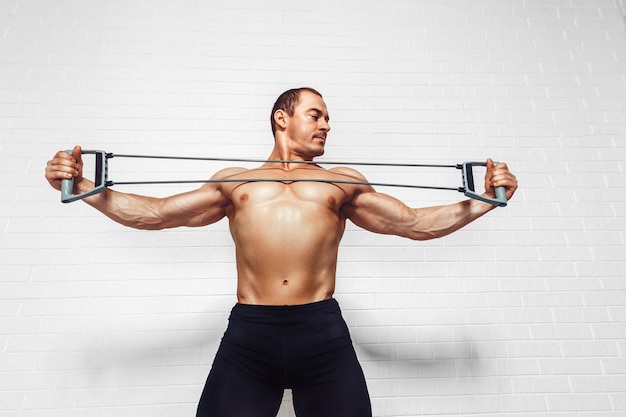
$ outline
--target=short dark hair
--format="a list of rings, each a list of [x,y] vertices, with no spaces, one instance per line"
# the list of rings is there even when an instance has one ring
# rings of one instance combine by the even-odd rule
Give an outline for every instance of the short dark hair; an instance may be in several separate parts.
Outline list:
[[[310,92],[317,95],[322,98],[322,96],[319,92],[312,88],[308,87],[302,87],[288,90],[281,94],[277,99],[272,109],[270,117],[270,121],[273,135],[277,134],[276,133],[276,123],[274,119],[274,115],[277,110],[282,110],[286,112],[289,116],[293,116],[296,105],[298,104],[301,92],[306,91]]]

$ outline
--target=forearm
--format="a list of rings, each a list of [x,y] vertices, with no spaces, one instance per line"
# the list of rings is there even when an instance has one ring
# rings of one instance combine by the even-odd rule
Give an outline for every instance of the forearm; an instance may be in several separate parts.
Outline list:
[[[443,237],[456,231],[464,227],[492,210],[495,206],[487,203],[472,199],[462,201],[451,205],[413,209],[413,220],[409,227],[406,228],[404,235],[409,238],[416,240],[426,240]]]
[[[84,201],[118,223],[130,227],[138,229],[153,230],[183,226],[194,227],[203,226],[217,222],[225,216],[225,208],[229,203],[218,188],[212,184],[206,184],[199,189],[161,198],[119,192],[109,189],[84,199]],[[93,188],[93,182],[84,179],[77,187],[81,193]]]
[[[463,227],[487,213],[496,206],[487,203],[472,199],[453,204],[422,208],[410,208],[402,202],[390,196],[380,193],[364,193],[353,200],[352,204],[345,207],[346,216],[357,225],[367,230],[377,233],[395,235],[415,240],[427,240],[445,236]]]
[[[83,199],[84,202],[93,207],[114,221],[125,226],[138,229],[155,230],[178,226],[170,221],[166,222],[164,218],[159,214],[160,200],[152,197],[134,195],[134,194],[121,193],[110,189],[105,189],[104,191],[95,195]],[[89,188],[91,181],[85,180],[86,184],[80,183],[80,193]]]
[[[117,192],[107,188],[101,192],[82,200],[113,220],[123,225],[139,229],[160,229],[181,226],[197,227],[214,223],[225,217],[227,208],[230,204],[229,198],[224,195],[220,187],[214,183],[208,183],[197,189],[163,198],[157,198],[126,193]],[[84,194],[94,189],[94,182],[82,177],[82,163],[80,147],[75,147],[71,155],[64,151],[57,152],[54,158],[47,162],[45,176],[50,185],[57,190],[61,190],[63,181],[74,177],[73,194]],[[221,178],[232,174],[233,169],[219,171],[213,178]],[[237,168],[233,170],[239,173],[242,169]]]
[[[350,201],[343,207],[346,217],[359,226],[365,229],[376,233],[396,235],[416,240],[427,240],[445,236],[458,230],[479,218],[495,208],[497,206],[475,199],[471,199],[448,205],[414,209],[409,207],[398,199],[382,193],[377,193],[370,187],[358,190]],[[504,163],[494,167],[493,162],[489,159],[487,172],[485,176],[485,195],[494,198],[494,187],[505,187],[507,200],[511,198],[517,188],[517,179],[508,169]]]

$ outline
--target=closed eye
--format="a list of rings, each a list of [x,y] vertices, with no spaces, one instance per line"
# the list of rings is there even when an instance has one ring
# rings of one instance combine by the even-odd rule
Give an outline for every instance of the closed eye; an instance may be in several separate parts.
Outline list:
[[[308,109],[307,116],[317,122],[320,118],[324,118],[328,123],[329,119],[328,115],[325,115],[323,111],[320,110],[315,108]]]
[[[320,111],[320,113],[311,113],[307,116],[313,119],[315,121],[317,121],[324,116],[323,115]],[[330,121],[328,117],[325,117],[326,122]]]

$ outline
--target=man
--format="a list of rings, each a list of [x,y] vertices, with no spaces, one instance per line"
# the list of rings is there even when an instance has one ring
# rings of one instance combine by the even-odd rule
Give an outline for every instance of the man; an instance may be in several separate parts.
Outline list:
[[[330,126],[328,111],[322,96],[311,88],[288,90],[278,98],[270,116],[276,143],[271,154],[268,162],[255,169],[227,168],[216,173],[211,180],[241,180],[237,182],[209,182],[196,190],[164,198],[155,198],[107,190],[84,200],[116,222],[138,229],[159,229],[183,226],[203,226],[228,218],[236,249],[237,299],[198,406],[197,417],[243,417],[276,416],[285,388],[292,389],[294,407],[298,417],[371,417],[371,408],[365,381],[337,303],[333,298],[338,249],[347,219],[369,231],[423,240],[444,236],[457,230],[490,211],[495,206],[476,200],[468,200],[444,206],[413,209],[391,196],[376,192],[371,185],[336,183],[331,181],[367,182],[357,170],[344,167],[325,169],[311,163],[296,163],[287,161],[310,161],[323,154]],[[93,188],[93,182],[82,177],[81,150],[75,146],[71,155],[60,150],[46,166],[46,178],[55,189],[60,189],[62,179],[74,178],[74,192],[81,193]],[[505,186],[507,198],[511,198],[517,187],[517,180],[504,163],[496,165],[488,159],[485,177],[485,195],[495,197],[494,187]],[[252,182],[258,178],[270,178],[272,182]],[[317,181],[290,181],[294,179],[311,179]]]

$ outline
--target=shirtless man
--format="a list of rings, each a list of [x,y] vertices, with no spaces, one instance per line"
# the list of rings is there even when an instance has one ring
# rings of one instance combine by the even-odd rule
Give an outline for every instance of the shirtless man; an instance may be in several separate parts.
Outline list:
[[[206,226],[227,217],[236,249],[237,299],[198,406],[197,417],[247,417],[276,416],[284,389],[291,388],[297,417],[365,417],[372,415],[365,381],[337,302],[333,299],[338,248],[347,220],[369,231],[420,240],[432,239],[452,233],[493,209],[493,205],[472,199],[444,206],[413,209],[391,196],[376,192],[370,185],[294,182],[288,179],[314,179],[367,182],[358,171],[344,166],[326,170],[314,164],[286,162],[268,162],[255,169],[228,168],[215,173],[213,180],[236,179],[242,182],[208,183],[196,190],[164,198],[147,197],[110,190],[85,198],[85,202],[120,224],[139,229],[160,229],[184,226]],[[293,161],[310,161],[323,154],[330,126],[328,111],[322,96],[312,88],[288,90],[278,98],[270,116],[276,143],[268,160]],[[71,155],[60,150],[46,166],[46,178],[55,189],[60,190],[62,179],[74,178],[74,193],[81,193],[93,188],[93,182],[82,177],[81,147],[75,147]],[[511,198],[517,187],[517,180],[504,163],[496,165],[488,159],[485,177],[485,196],[495,197],[494,187],[505,187],[507,199]],[[248,182],[256,178],[272,178],[276,182]]]

